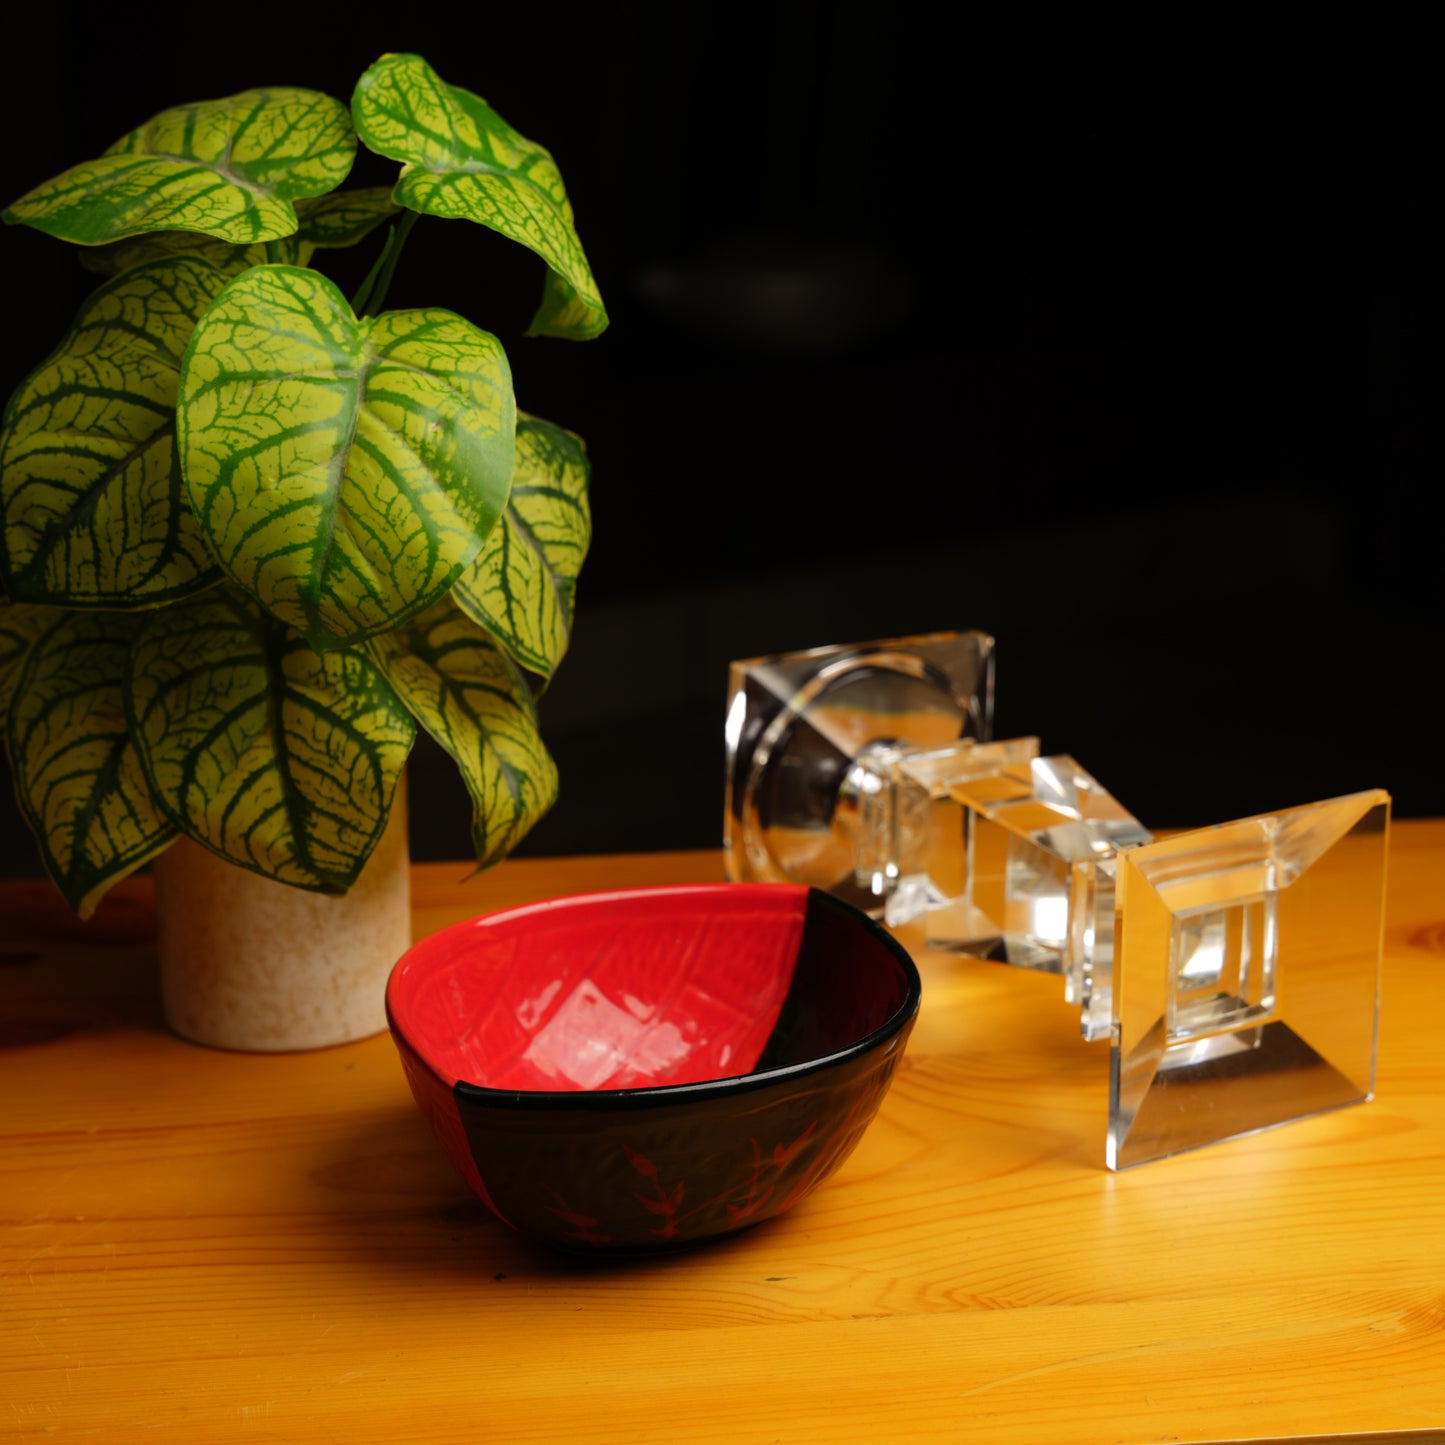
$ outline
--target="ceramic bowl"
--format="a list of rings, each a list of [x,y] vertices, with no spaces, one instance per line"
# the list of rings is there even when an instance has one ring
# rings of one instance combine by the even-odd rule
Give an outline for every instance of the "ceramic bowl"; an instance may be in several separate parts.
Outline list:
[[[443,929],[415,945],[395,966],[386,991],[389,1022],[414,1096],[465,1181],[496,1215],[522,1232],[571,1250],[631,1252],[666,1248],[724,1235],[782,1213],[817,1187],[852,1151],[877,1111],[904,1051],[920,1003],[920,977],[907,951],[867,916],[815,889],[774,883],[646,888],[576,896],[510,909]]]

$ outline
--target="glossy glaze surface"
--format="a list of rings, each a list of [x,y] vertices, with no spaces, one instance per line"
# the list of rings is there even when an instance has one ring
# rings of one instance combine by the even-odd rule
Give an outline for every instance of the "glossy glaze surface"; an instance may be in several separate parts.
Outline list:
[[[824,1180],[854,1149],[888,1089],[918,1008],[919,984],[913,961],[887,934],[861,914],[820,893],[788,885],[722,884],[578,896],[510,910],[451,927],[421,942],[397,965],[387,994],[392,1028],[414,1096],[464,1179],[501,1219],[564,1248],[634,1251],[668,1247],[734,1231],[785,1210]]]
[[[773,1029],[791,980],[806,913],[806,892],[799,888],[706,888],[622,891],[551,901],[467,921],[421,942],[397,965],[388,994],[393,1020],[442,1078],[500,1090],[601,1090],[688,1083],[751,1071]]]

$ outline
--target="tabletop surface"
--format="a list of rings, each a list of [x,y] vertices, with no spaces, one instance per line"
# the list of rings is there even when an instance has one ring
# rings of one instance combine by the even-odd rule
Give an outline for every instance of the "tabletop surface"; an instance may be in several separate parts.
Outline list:
[[[721,1243],[645,1261],[581,1263],[553,1255],[510,1231],[466,1193],[414,1107],[390,1038],[279,1057],[215,1052],[176,1040],[160,1022],[148,881],[127,879],[84,926],[39,881],[0,888],[0,1437],[167,1441],[605,1442],[1186,1441],[1399,1433],[1433,1439],[1445,1415],[1445,822],[1400,822],[1392,830],[1378,1090],[1375,1101],[1113,1175],[1103,1167],[1109,1048],[1082,1042],[1056,977],[917,950],[925,991],[920,1019],[882,1112],[842,1170],[789,1213]],[[720,878],[721,856],[710,852],[513,861],[478,877],[462,864],[414,868],[415,933],[521,901],[596,888]]]

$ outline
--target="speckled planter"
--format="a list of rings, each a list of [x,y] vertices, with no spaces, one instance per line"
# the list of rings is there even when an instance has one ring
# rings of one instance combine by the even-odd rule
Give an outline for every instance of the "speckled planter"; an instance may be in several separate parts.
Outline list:
[[[289,887],[232,865],[187,839],[178,839],[153,865],[156,887],[162,1003],[167,1023],[181,1036],[198,1044],[244,1051],[275,1052],[322,1048],[367,1037],[386,1030],[385,989],[389,970],[411,944],[409,869],[405,793],[398,789],[389,825],[356,885],[344,896],[332,897]]]

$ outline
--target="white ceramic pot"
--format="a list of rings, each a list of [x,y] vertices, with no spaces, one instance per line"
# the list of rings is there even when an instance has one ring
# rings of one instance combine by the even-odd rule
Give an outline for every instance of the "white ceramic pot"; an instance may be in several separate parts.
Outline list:
[[[411,943],[409,865],[404,780],[396,795],[387,828],[354,887],[342,896],[322,895],[284,885],[231,864],[186,838],[179,839],[154,861],[163,1010],[168,1024],[181,1036],[196,1043],[236,1050],[274,1052],[326,1047],[374,1035],[387,1028],[383,994],[391,967]]]

